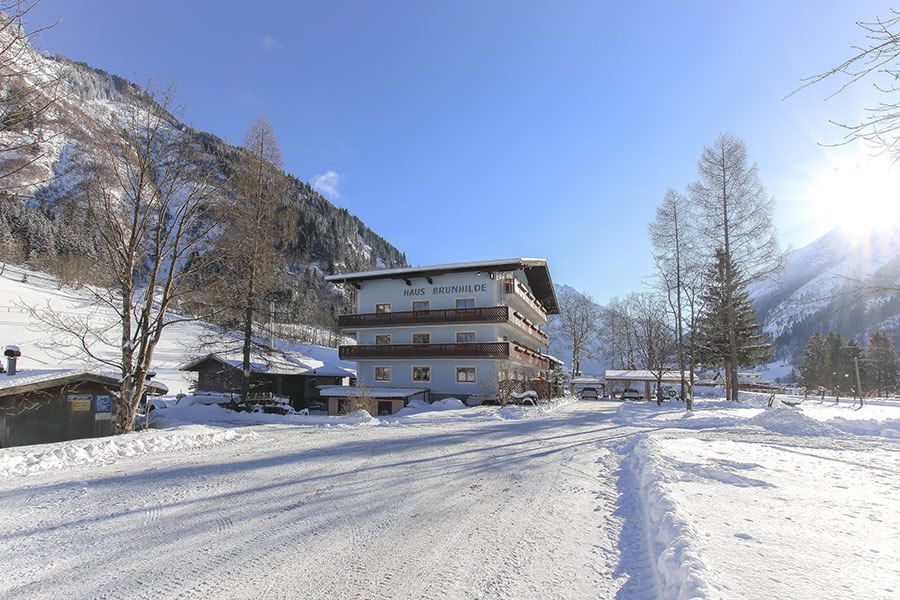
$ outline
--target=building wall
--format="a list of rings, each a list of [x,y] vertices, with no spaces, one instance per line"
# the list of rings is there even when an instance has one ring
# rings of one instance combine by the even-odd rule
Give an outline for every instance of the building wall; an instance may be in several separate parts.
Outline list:
[[[363,360],[358,362],[358,378],[360,383],[372,387],[410,387],[429,388],[434,399],[447,396],[466,397],[472,395],[484,395],[493,396],[498,394],[498,379],[535,377],[540,373],[540,369],[503,360],[454,358],[424,358],[420,359],[383,359]],[[504,305],[503,274],[495,272],[493,279],[486,270],[479,275],[474,272],[450,274],[432,277],[431,284],[423,277],[410,278],[410,286],[402,279],[387,279],[362,282],[357,295],[357,313],[376,313],[376,304],[390,303],[392,312],[412,311],[414,301],[429,300],[431,310],[455,308],[458,298],[473,298],[476,308]],[[362,345],[374,345],[376,335],[391,334],[391,344],[412,344],[412,333],[431,333],[430,343],[456,343],[456,332],[475,332],[475,342],[515,341],[535,349],[537,344],[525,335],[514,324],[453,324],[365,328],[357,330],[357,342]],[[457,383],[455,368],[459,367],[477,367],[476,383]],[[412,382],[412,366],[432,366],[431,382]],[[374,366],[392,366],[391,382],[375,382],[374,377]],[[514,276],[527,285],[527,279],[520,270]]]
[[[0,447],[8,447],[111,435],[115,432],[115,400],[111,394],[119,392],[93,382],[82,382],[0,398]],[[98,397],[109,397],[109,402],[97,403]],[[108,406],[111,410],[107,413],[102,405]]]
[[[426,388],[431,389],[432,399],[438,399],[445,396],[466,397],[473,395],[497,395],[497,367],[503,362],[486,359],[461,359],[381,359],[358,361],[358,383],[373,388],[381,387]],[[456,383],[456,371],[456,367],[477,367],[476,383]],[[425,365],[432,369],[430,382],[412,381],[412,367]],[[392,377],[390,382],[374,381],[374,366],[390,366],[392,370]]]
[[[486,271],[479,276],[474,273],[459,273],[443,275],[432,278],[433,283],[429,283],[425,278],[410,278],[411,285],[407,286],[403,279],[387,279],[361,282],[361,288],[357,295],[357,311],[361,313],[375,313],[375,305],[381,303],[392,303],[392,312],[412,311],[412,302],[418,300],[431,300],[430,309],[443,309],[454,308],[456,298],[474,298],[476,307],[494,306],[501,303],[502,289],[502,280],[500,276],[491,279]],[[454,286],[465,286],[464,290],[453,290]]]
[[[474,332],[476,336],[476,341],[501,341],[500,327],[496,324],[453,324],[451,325],[433,325],[390,327],[386,327],[374,329],[360,329],[357,335],[358,343],[364,345],[375,344],[375,335],[391,334],[391,344],[412,344],[412,333],[431,333],[431,343],[456,343],[456,332]]]

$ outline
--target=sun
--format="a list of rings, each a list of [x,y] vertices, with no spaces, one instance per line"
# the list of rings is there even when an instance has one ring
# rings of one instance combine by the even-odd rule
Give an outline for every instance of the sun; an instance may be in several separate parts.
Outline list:
[[[815,174],[806,193],[808,217],[824,228],[840,227],[850,233],[862,238],[874,232],[900,227],[900,164],[892,164],[889,158],[864,156],[844,159]]]

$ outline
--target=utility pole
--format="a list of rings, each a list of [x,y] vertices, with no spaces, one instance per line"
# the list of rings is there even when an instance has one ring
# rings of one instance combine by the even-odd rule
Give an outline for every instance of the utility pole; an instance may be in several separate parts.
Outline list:
[[[861,384],[859,369],[859,357],[854,356],[853,361],[854,359],[855,373],[857,385],[857,393],[859,397],[860,401],[860,409],[863,405],[863,394]]]

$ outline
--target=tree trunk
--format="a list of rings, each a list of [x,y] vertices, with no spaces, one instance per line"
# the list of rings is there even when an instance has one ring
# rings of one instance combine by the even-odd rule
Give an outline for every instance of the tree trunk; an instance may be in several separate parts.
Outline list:
[[[250,359],[252,340],[252,327],[254,300],[255,266],[252,266],[250,271],[244,316],[244,331],[242,351],[242,370],[241,393],[241,401],[246,402],[249,396],[251,368],[250,363]]]

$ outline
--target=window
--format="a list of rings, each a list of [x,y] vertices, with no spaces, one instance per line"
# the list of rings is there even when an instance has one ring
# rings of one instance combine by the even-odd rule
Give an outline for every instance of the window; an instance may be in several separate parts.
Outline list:
[[[412,366],[412,380],[415,382],[431,382],[431,366]]]
[[[412,333],[412,344],[430,344],[430,333]]]
[[[456,298],[455,305],[456,309],[470,309],[475,307],[475,298]]]
[[[430,300],[419,300],[412,302],[412,312],[426,311],[430,310]]]
[[[476,336],[475,332],[456,332],[456,343],[474,343],[476,340]]]
[[[391,303],[381,303],[379,304],[375,304],[375,313],[391,313]]]
[[[456,367],[456,381],[459,383],[476,383],[476,367]]]
[[[375,381],[391,381],[391,366],[374,366],[374,377]]]
[[[375,337],[375,345],[391,345],[391,334],[376,334]]]

